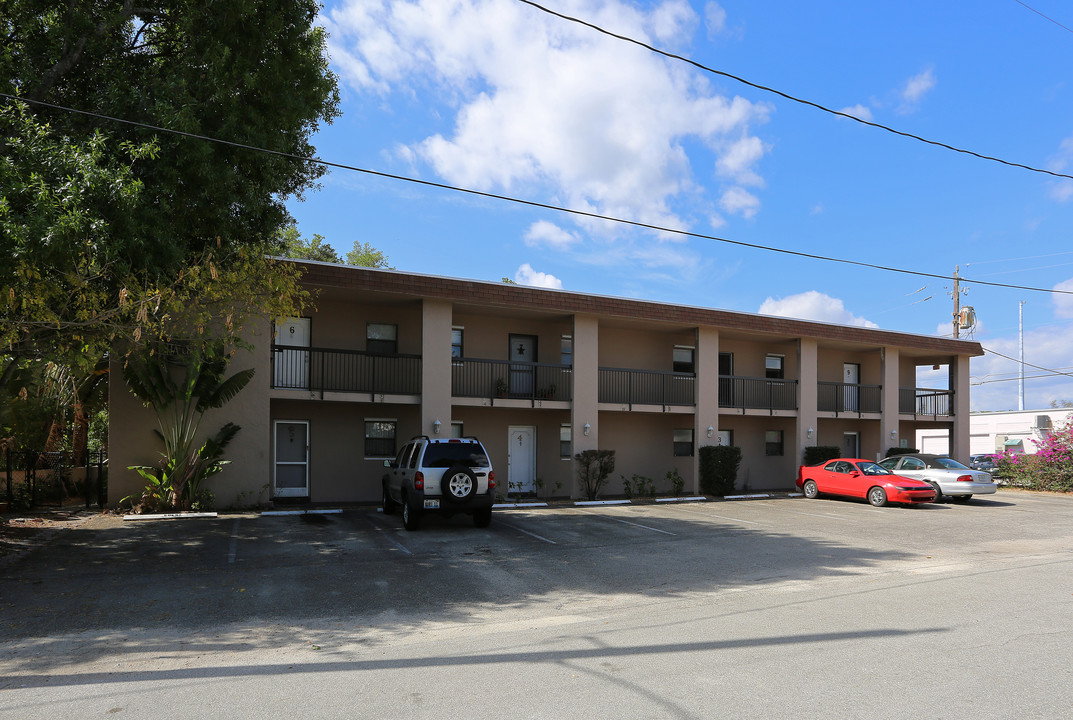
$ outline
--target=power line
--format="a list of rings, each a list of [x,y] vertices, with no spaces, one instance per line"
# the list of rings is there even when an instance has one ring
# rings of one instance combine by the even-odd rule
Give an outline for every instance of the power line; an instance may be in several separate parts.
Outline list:
[[[1040,366],[1025,362],[1023,364],[1034,369],[1053,374],[1073,378],[1073,373],[1062,372],[1053,369]],[[985,347],[982,347],[984,351],[1012,361],[1021,364],[1021,360],[1006,355]]]
[[[299,155],[157,126],[16,96],[0,92],[0,97],[13,101],[20,101],[135,127],[277,156],[301,162],[315,163],[325,166],[418,185],[467,194],[567,214],[650,230],[717,242],[736,246],[799,257],[921,277],[949,280],[948,276],[939,274],[893,267],[751,243],[590,212],[430,181]],[[960,282],[1003,288],[1055,294],[1073,295],[1073,290],[1059,290],[970,279],[962,277]]]
[[[686,63],[705,72],[729,79],[758,90],[776,95],[790,101],[865,125],[926,144],[989,161],[1038,173],[1066,179],[1073,179],[1073,175],[1066,174],[998,158],[930,139],[858,117],[854,115],[827,107],[819,103],[794,96],[774,88],[753,82],[736,75],[709,67],[687,57],[663,50],[631,37],[615,33],[593,23],[549,9],[531,0],[517,0],[536,9],[564,20],[578,24],[610,37],[639,46],[659,55]]]
[[[1027,9],[1071,33],[1073,33],[1073,30],[1054,19],[1050,17],[1030,6],[1020,0],[1014,0]]]

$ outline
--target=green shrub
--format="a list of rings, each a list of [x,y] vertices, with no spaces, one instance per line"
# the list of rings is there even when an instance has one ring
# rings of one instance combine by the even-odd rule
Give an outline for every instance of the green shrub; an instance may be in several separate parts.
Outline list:
[[[842,456],[842,449],[837,446],[809,446],[804,448],[803,464],[807,466],[818,465]]]
[[[734,446],[704,446],[699,449],[700,455],[699,463],[701,487],[706,494],[722,496],[733,493],[742,457],[741,448]]]
[[[609,475],[613,472],[615,464],[615,450],[586,450],[575,454],[579,484],[587,499],[591,501],[596,500]]]
[[[1003,478],[1005,484],[1026,489],[1059,492],[1073,492],[1073,418],[1063,426],[1055,429],[1049,436],[1038,442],[1037,454],[1032,455],[1007,453],[1000,457],[996,474]]]
[[[672,488],[673,496],[678,497],[682,494],[685,482],[676,467],[666,473],[666,477]]]

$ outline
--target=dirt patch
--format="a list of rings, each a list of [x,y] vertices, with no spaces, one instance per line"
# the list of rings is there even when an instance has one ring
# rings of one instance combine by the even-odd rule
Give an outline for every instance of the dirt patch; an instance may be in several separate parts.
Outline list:
[[[59,510],[55,511],[43,511],[0,515],[0,566],[23,553],[46,542],[58,533],[79,525],[99,515],[99,511],[75,510]]]

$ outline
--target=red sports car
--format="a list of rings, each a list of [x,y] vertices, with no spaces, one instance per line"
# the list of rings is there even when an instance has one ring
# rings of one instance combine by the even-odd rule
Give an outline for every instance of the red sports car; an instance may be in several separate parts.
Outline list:
[[[799,467],[796,483],[807,498],[812,499],[822,493],[867,499],[873,506],[880,507],[890,503],[916,504],[933,502],[936,497],[935,489],[925,482],[896,475],[874,462],[856,458],[838,458],[820,465]]]

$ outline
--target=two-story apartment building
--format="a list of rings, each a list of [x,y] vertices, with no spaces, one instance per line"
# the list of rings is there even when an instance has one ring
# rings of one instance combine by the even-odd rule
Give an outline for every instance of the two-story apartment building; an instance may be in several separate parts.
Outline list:
[[[234,401],[205,421],[210,428],[232,420],[243,427],[227,453],[232,462],[212,483],[221,507],[291,498],[322,502],[373,502],[379,499],[383,464],[412,436],[476,435],[488,448],[502,492],[579,497],[573,454],[584,449],[614,449],[618,463],[606,493],[621,493],[623,477],[651,477],[660,491],[671,490],[667,473],[675,469],[685,481],[685,492],[699,492],[698,449],[703,445],[734,444],[743,450],[739,487],[753,489],[791,489],[806,445],[837,445],[848,455],[877,458],[890,447],[912,442],[919,428],[948,428],[956,457],[969,455],[969,358],[983,354],[979,343],[589,294],[309,262],[303,282],[317,291],[316,309],[307,317],[263,322],[252,332],[253,353],[239,353],[233,367],[255,367],[256,377]],[[110,500],[138,491],[140,478],[117,468],[154,462],[158,448],[149,415],[120,383],[112,383]],[[948,365],[949,388],[916,388],[917,366]]]

